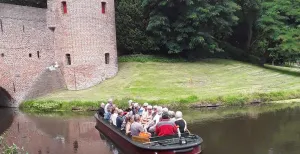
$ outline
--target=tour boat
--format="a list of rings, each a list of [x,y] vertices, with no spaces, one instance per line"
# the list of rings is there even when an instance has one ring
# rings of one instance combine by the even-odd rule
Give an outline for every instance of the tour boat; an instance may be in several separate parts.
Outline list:
[[[118,146],[120,150],[127,154],[184,154],[201,154],[201,145],[203,141],[202,138],[197,135],[192,134],[188,133],[184,133],[180,135],[181,137],[177,134],[173,136],[157,137],[151,137],[145,140],[145,139],[137,137],[130,137],[124,134],[126,133],[118,129],[113,125],[112,125],[97,114],[95,114],[96,122],[96,129],[101,133],[107,137]]]

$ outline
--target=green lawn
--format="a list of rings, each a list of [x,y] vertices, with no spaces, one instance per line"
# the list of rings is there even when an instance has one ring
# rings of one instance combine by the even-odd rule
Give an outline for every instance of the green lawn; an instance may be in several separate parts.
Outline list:
[[[300,73],[299,69],[292,69],[280,67],[267,66],[264,68],[249,64],[231,60],[213,59],[208,59],[198,62],[189,63],[187,62],[169,63],[151,62],[142,63],[138,62],[123,62],[119,63],[119,72],[117,76],[89,89],[78,91],[61,91],[39,98],[38,101],[43,100],[66,101],[101,101],[106,100],[111,97],[115,99],[124,100],[128,98],[146,101],[161,101],[166,103],[177,102],[196,102],[200,101],[205,102],[209,100],[226,102],[231,100],[238,101],[239,97],[247,97],[253,95],[257,99],[264,94],[268,94],[276,96],[283,96],[272,100],[295,98],[300,97]],[[285,97],[288,92],[289,95]]]

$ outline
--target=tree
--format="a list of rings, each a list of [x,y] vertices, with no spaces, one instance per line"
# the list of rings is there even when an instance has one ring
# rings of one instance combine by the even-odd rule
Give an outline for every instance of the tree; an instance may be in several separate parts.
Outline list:
[[[238,19],[235,14],[240,8],[237,4],[230,0],[224,0],[220,1],[214,0],[207,1],[191,0],[143,0],[143,6],[145,10],[145,15],[147,19],[147,30],[154,38],[159,47],[160,51],[165,51],[170,54],[184,52],[208,50],[212,52],[219,51],[224,51],[219,46],[218,41],[223,40],[231,35],[232,31],[231,27],[237,23]]]
[[[146,32],[145,22],[143,14],[143,9],[141,5],[141,0],[118,0],[120,1],[116,1],[116,22],[117,38],[118,50],[120,54],[133,53],[146,53],[152,50],[155,46],[154,41],[152,41],[152,38],[147,35]]]
[[[263,9],[261,15],[257,23],[258,30],[262,37],[259,38],[259,41],[257,41],[256,48],[261,48],[266,50],[262,52],[268,53],[266,55],[270,57],[273,61],[273,62],[277,60],[282,59],[282,61],[296,61],[300,53],[300,0],[270,0],[262,3]]]
[[[251,47],[252,43],[255,39],[256,35],[255,27],[254,27],[256,22],[259,17],[261,9],[261,6],[262,0],[236,0],[236,2],[241,8],[241,10],[237,11],[237,15],[239,19],[239,22],[237,26],[233,28],[235,30],[234,31],[233,35],[229,41],[234,45],[244,50],[247,54],[251,54]]]

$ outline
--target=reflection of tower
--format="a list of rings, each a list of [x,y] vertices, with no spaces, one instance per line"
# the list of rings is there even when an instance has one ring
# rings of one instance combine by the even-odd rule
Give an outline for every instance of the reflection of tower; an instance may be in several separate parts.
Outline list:
[[[55,57],[62,69],[68,90],[75,90],[84,89],[95,85],[107,78],[113,77],[117,72],[117,59],[116,42],[115,21],[114,0],[48,0],[47,24],[49,29],[54,32],[55,40]]]

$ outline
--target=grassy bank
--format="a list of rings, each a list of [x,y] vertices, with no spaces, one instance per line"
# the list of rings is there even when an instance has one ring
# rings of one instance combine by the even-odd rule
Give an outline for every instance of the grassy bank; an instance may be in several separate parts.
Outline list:
[[[109,98],[113,98],[119,106],[126,106],[128,100],[132,99],[142,103],[147,102],[155,104],[163,104],[178,107],[194,104],[205,103],[221,103],[227,105],[235,105],[244,104],[255,101],[265,102],[297,98],[300,98],[300,71],[296,69],[292,69],[283,67],[275,67],[267,65],[264,68],[249,64],[230,60],[214,59],[207,59],[202,61],[190,63],[179,60],[165,62],[160,59],[153,61],[151,57],[147,59],[139,60],[135,60],[138,58],[126,57],[120,59],[119,68],[119,72],[117,76],[89,89],[78,91],[61,91],[24,103],[21,107],[26,109],[47,110],[69,110],[73,107],[82,107],[82,109],[88,109],[92,107],[97,108],[100,102],[104,102]],[[141,61],[139,62],[129,62],[131,61]]]

